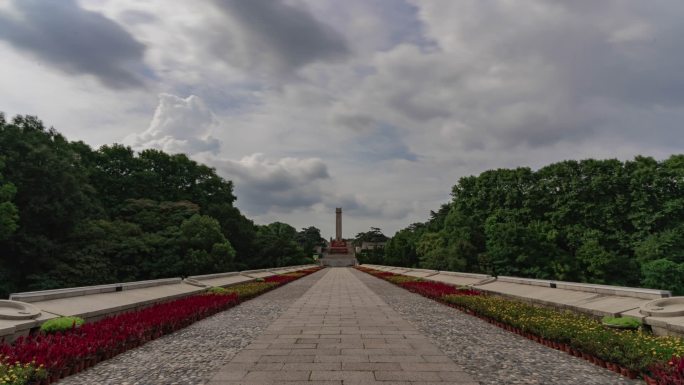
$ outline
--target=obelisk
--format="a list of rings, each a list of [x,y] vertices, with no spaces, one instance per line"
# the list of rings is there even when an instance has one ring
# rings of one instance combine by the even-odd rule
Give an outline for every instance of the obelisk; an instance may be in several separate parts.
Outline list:
[[[342,209],[340,208],[336,208],[336,241],[341,241],[342,239]]]

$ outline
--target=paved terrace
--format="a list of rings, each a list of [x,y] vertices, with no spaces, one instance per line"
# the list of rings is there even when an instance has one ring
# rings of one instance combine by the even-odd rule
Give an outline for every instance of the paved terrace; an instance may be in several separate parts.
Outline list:
[[[206,384],[217,385],[240,384],[462,384],[638,384],[620,376],[563,353],[532,342],[451,308],[409,292],[366,274],[347,268],[329,268],[299,280],[195,324],[181,331],[146,344],[84,372],[61,381],[59,385],[94,384]]]

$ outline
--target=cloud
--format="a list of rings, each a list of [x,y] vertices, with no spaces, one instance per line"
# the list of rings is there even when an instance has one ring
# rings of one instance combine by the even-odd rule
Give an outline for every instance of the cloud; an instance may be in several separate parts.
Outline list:
[[[137,149],[152,148],[157,148],[170,153],[178,153],[195,154],[204,152],[217,153],[220,148],[220,142],[210,134],[215,123],[215,118],[213,113],[198,96],[192,95],[184,99],[170,94],[160,94],[157,108],[147,130],[139,134],[134,134],[126,138],[124,142]]]
[[[99,13],[83,9],[73,0],[48,1],[32,0],[11,0],[12,8],[0,12],[0,39],[5,40],[18,50],[25,52],[71,75],[93,75],[106,86],[119,89],[143,86],[144,81],[142,73],[149,72],[143,61],[145,46],[137,41],[117,23]]]
[[[210,162],[216,166],[220,174],[227,178],[235,181],[236,191],[238,198],[239,206],[251,213],[257,215],[272,211],[287,213],[297,209],[308,208],[322,201],[322,187],[321,183],[330,179],[326,165],[321,159],[313,158],[302,159],[290,157],[274,160],[266,158],[263,154],[256,153],[238,160],[214,159]]]
[[[684,148],[681,122],[684,118],[684,54],[681,49],[683,1],[651,3],[638,0],[524,0],[458,1],[430,0],[277,0],[188,2],[181,0],[86,0],[40,3],[44,9],[61,8],[99,15],[124,26],[129,38],[145,43],[138,55],[113,57],[91,48],[118,69],[117,57],[144,59],[155,75],[146,88],[84,87],[66,73],[92,73],[76,68],[82,52],[60,58],[62,71],[44,71],[45,59],[39,49],[18,48],[18,38],[7,31],[46,31],[41,44],[55,46],[54,25],[77,22],[54,11],[49,17],[61,19],[18,25],[20,20],[38,20],[38,16],[20,10],[37,8],[38,0],[0,1],[1,26],[0,57],[0,88],[13,91],[0,94],[0,103],[11,113],[36,113],[72,138],[99,144],[120,140],[137,127],[149,128],[128,138],[138,146],[188,152],[235,181],[239,207],[259,222],[281,220],[299,226],[317,225],[332,234],[334,207],[343,206],[346,228],[352,234],[376,225],[390,232],[426,217],[448,199],[450,188],[460,177],[499,167],[540,166],[563,159],[618,157],[625,160],[637,154],[665,157]],[[161,102],[150,125],[158,92],[180,95]],[[142,76],[134,65],[124,67],[132,77]]]
[[[215,0],[214,3],[225,17],[220,20],[220,25],[213,25],[211,48],[232,64],[247,70],[256,69],[278,75],[287,75],[310,63],[321,61],[335,61],[344,58],[348,53],[348,48],[343,36],[329,26],[318,20],[305,8],[295,6],[280,0]]]

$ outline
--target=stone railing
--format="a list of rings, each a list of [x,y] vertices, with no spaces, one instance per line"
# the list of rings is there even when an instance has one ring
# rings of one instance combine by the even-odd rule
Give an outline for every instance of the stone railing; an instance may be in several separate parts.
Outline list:
[[[505,276],[494,277],[489,275],[397,267],[365,264],[365,267],[461,286],[470,286],[489,293],[547,306],[576,311],[597,316],[629,316],[637,318],[651,327],[657,335],[677,335],[684,336],[684,297],[671,298],[671,292],[666,290],[626,287],[513,277]]]
[[[213,286],[225,287],[278,274],[305,269],[316,265],[300,265],[269,269],[265,269],[191,276],[185,279],[173,278],[61,289],[16,293],[10,294],[10,301],[0,300],[0,339],[12,340],[40,326],[44,321],[61,316],[77,316],[83,318],[88,322],[125,311],[131,310],[174,299],[200,293]]]

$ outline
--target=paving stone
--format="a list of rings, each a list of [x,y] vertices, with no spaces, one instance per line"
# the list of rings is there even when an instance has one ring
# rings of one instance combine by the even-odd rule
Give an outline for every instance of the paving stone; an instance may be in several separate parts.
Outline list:
[[[247,381],[261,380],[265,385],[283,381],[302,381],[305,373],[310,373],[308,381],[340,381],[344,384],[375,384],[410,383],[416,381],[446,383],[440,373],[458,373],[460,377],[473,382],[471,377],[441,352],[438,347],[402,318],[347,269],[331,269],[263,332],[268,338],[257,338],[255,344],[261,344],[265,341],[274,341],[266,349],[251,349],[237,355],[232,362],[260,356],[258,363],[284,363],[281,373],[289,373],[280,377],[274,371],[249,371],[242,380]],[[317,352],[313,355],[269,355],[271,349],[311,352]],[[423,356],[429,355],[444,357],[441,361],[430,363]],[[297,325],[306,325],[302,329]],[[217,376],[212,383],[216,383]]]
[[[452,361],[471,376],[471,380],[463,378],[446,382],[458,384],[468,384],[497,385],[502,384],[581,385],[632,385],[643,384],[643,381],[631,380],[577,358],[534,342],[494,326],[477,318],[413,293],[365,273],[355,270],[351,272],[404,319],[448,356],[448,360],[442,355],[423,355],[425,362],[436,363]],[[442,378],[449,376],[448,372],[441,372]]]

